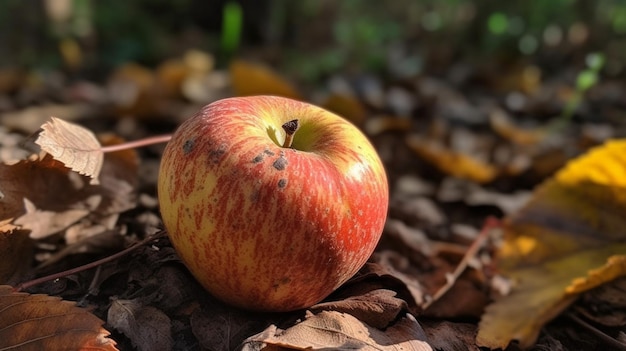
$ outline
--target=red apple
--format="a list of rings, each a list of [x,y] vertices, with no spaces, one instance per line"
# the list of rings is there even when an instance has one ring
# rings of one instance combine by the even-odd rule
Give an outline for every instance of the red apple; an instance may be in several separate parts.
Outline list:
[[[322,300],[357,272],[374,250],[381,236],[388,208],[388,183],[382,163],[370,142],[355,126],[339,116],[313,105],[285,98],[269,96],[255,96],[224,99],[208,105],[181,125],[165,148],[159,174],[158,191],[163,221],[175,249],[196,279],[213,295],[230,304],[247,309],[263,311],[289,311],[308,307]],[[286,130],[295,131],[290,148]]]

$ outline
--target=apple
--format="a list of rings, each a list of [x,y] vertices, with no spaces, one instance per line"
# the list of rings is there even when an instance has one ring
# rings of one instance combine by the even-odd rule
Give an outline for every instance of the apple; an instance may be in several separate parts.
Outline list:
[[[206,290],[222,301],[241,308],[260,311],[288,311],[306,308],[322,300],[357,272],[373,252],[382,232],[388,209],[388,183],[383,165],[373,146],[359,129],[346,120],[324,109],[307,103],[275,96],[252,96],[223,99],[207,105],[195,115],[181,124],[164,150],[158,176],[158,195],[163,222],[175,249],[190,271]]]

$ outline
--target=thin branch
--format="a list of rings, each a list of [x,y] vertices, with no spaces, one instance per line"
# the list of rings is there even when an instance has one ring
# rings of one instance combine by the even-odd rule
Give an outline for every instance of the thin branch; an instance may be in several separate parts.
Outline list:
[[[432,304],[440,299],[444,294],[448,292],[466,269],[470,262],[478,253],[488,238],[492,230],[500,226],[500,222],[495,218],[489,217],[486,221],[481,231],[470,247],[469,247],[461,261],[455,269],[446,280],[446,284],[444,285],[422,306],[424,310],[428,309]]]
[[[61,278],[84,271],[111,262],[128,254],[140,247],[152,241],[165,235],[165,231],[162,230],[125,249],[112,255],[85,265],[77,267],[71,269],[35,279],[18,284],[14,289],[17,292],[21,291],[46,282]]]

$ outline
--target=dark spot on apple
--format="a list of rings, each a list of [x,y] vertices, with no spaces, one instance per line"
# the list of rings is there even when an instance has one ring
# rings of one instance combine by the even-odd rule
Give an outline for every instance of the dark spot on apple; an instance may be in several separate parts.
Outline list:
[[[256,163],[255,164],[260,162],[263,161],[264,157],[264,154],[262,153],[258,155],[253,158],[252,163]]]
[[[287,179],[283,178],[282,178],[280,179],[279,179],[278,183],[278,187],[282,189],[285,188],[288,182]]]
[[[279,158],[274,161],[273,166],[276,169],[280,171],[284,170],[286,168],[287,164],[288,163],[286,158],[285,158],[281,155]]]
[[[219,163],[222,157],[226,152],[227,148],[227,144],[222,144],[216,149],[210,150],[208,156],[209,163],[214,164],[215,164]]]
[[[193,149],[195,144],[195,141],[192,139],[186,140],[182,147],[185,155],[189,154]]]
[[[292,279],[286,276],[285,276],[276,281],[272,286],[275,290],[279,290],[278,289],[281,285],[285,285],[290,283]]]
[[[263,151],[263,153],[270,156],[274,156],[275,154],[275,153],[267,149]]]

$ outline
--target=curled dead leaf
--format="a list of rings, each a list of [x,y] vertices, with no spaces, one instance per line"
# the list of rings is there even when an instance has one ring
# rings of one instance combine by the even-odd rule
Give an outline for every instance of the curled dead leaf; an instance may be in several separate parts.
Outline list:
[[[41,126],[43,130],[35,142],[46,152],[50,154],[57,160],[62,162],[69,168],[81,174],[86,175],[91,178],[91,184],[98,184],[98,178],[104,159],[104,154],[101,149],[101,146],[94,134],[89,130],[76,124],[70,123],[52,116],[50,121]]]

